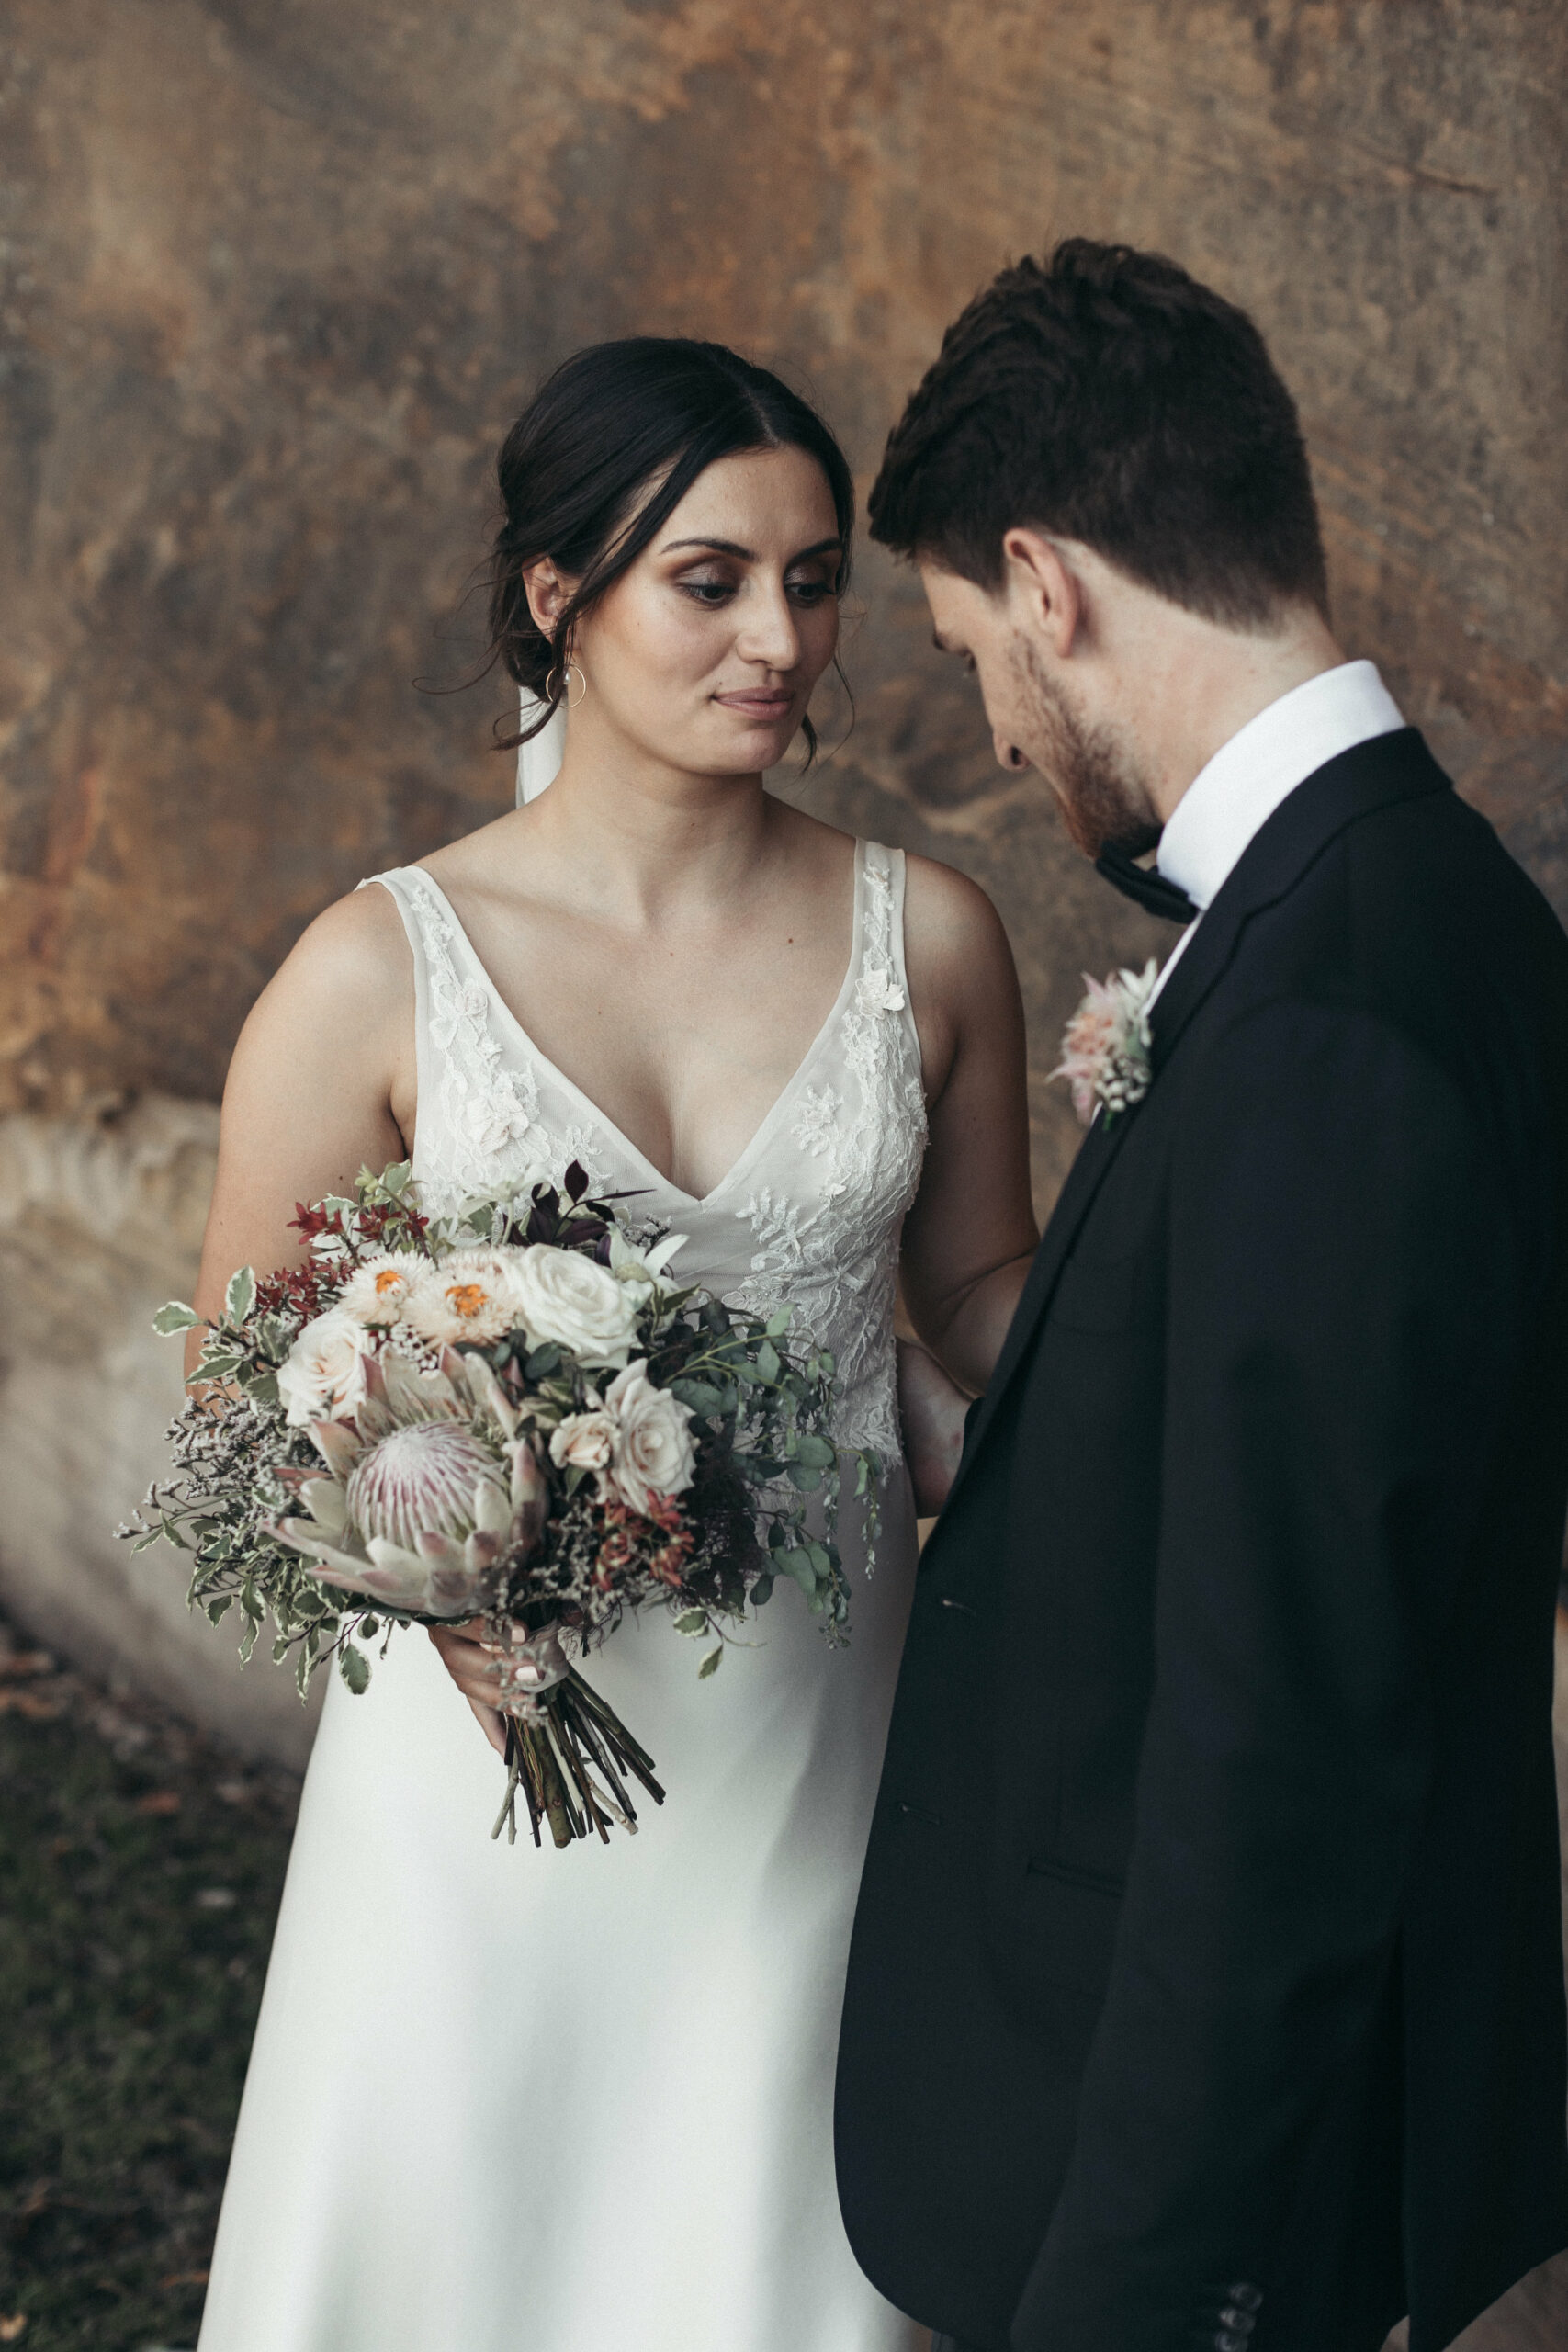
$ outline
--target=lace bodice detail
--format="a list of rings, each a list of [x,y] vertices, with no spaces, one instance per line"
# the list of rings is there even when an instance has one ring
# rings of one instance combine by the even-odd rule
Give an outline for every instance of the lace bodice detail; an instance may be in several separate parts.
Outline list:
[[[856,845],[853,935],[850,961],[837,1001],[794,1075],[728,1173],[700,1201],[671,1183],[535,1046],[497,993],[444,893],[423,867],[405,867],[375,877],[398,901],[414,959],[418,1104],[413,1167],[430,1205],[444,1214],[472,1193],[508,1182],[559,1182],[573,1159],[584,1166],[596,1190],[637,1192],[638,1211],[688,1237],[674,1271],[739,1306],[765,1315],[788,1300],[800,1328],[839,1359],[841,1443],[872,1446],[890,1460],[899,1452],[894,1375],[893,1309],[901,1224],[918,1184],[927,1132],[919,1043],[909,1002],[903,948],[904,854],[865,842]]]

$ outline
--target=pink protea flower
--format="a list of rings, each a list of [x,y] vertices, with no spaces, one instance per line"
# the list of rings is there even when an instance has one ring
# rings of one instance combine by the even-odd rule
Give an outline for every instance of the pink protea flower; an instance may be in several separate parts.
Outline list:
[[[1068,1081],[1077,1115],[1086,1127],[1091,1123],[1097,1105],[1103,1105],[1108,1120],[1143,1098],[1151,1080],[1150,1049],[1151,1035],[1146,1007],[1157,976],[1157,962],[1151,957],[1141,974],[1124,968],[1099,983],[1084,974],[1087,993],[1064,1031],[1061,1062],[1049,1077]]]
[[[391,1355],[365,1357],[366,1395],[349,1416],[310,1425],[322,1473],[289,1466],[276,1474],[298,1497],[307,1514],[274,1521],[274,1536],[307,1559],[324,1582],[390,1606],[451,1618],[470,1615],[488,1606],[493,1570],[534,1544],[548,1512],[543,1471],[496,1374],[480,1356],[447,1350],[435,1375],[418,1374]]]
[[[359,1457],[346,1482],[348,1515],[366,1539],[382,1537],[412,1553],[423,1532],[461,1541],[483,1522],[504,1528],[513,1515],[503,1467],[481,1443],[455,1419],[420,1421],[389,1431]]]

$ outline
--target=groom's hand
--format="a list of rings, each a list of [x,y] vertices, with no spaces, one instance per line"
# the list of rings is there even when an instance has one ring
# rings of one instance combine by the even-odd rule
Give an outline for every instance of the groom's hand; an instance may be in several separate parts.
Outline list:
[[[949,1376],[932,1354],[918,1341],[901,1337],[897,1343],[897,1389],[905,1451],[919,1516],[931,1517],[942,1508],[956,1472],[964,1441],[964,1420],[971,1400]]]

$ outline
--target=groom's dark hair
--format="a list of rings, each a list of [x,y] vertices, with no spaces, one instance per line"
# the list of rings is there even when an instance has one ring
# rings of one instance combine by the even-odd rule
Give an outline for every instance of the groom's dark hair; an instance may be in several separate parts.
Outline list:
[[[1129,247],[1068,239],[1043,261],[1028,258],[1001,272],[946,332],[941,351],[890,436],[869,504],[871,536],[899,554],[931,560],[993,593],[1004,581],[1003,535],[1021,524],[1081,541],[1122,572],[1191,612],[1239,628],[1269,624],[1285,605],[1309,603],[1327,616],[1325,569],[1307,459],[1295,406],[1250,318],[1167,258]]]

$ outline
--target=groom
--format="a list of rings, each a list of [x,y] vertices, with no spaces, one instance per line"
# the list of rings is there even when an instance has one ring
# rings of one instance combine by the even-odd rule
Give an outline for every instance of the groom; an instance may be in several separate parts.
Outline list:
[[[1367,662],[1347,662],[1329,632],[1319,529],[1294,406],[1247,318],[1163,259],[1076,241],[1004,273],[959,319],[891,439],[870,507],[874,536],[919,565],[941,644],[974,667],[1003,764],[1042,773],[1079,849],[1156,910],[1184,922],[1149,1010],[1147,1056],[1128,1005],[1121,1107],[1102,1103],[1056,1207],[920,1573],[852,1951],[839,2084],[840,2190],[855,2251],[886,2296],[969,2352],[1371,2352],[1408,2310],[1412,2352],[1437,2352],[1513,2281],[1568,2243],[1563,1981],[1551,1718],[1553,1605],[1568,1491],[1568,942],[1544,902],[1441,773]]]

